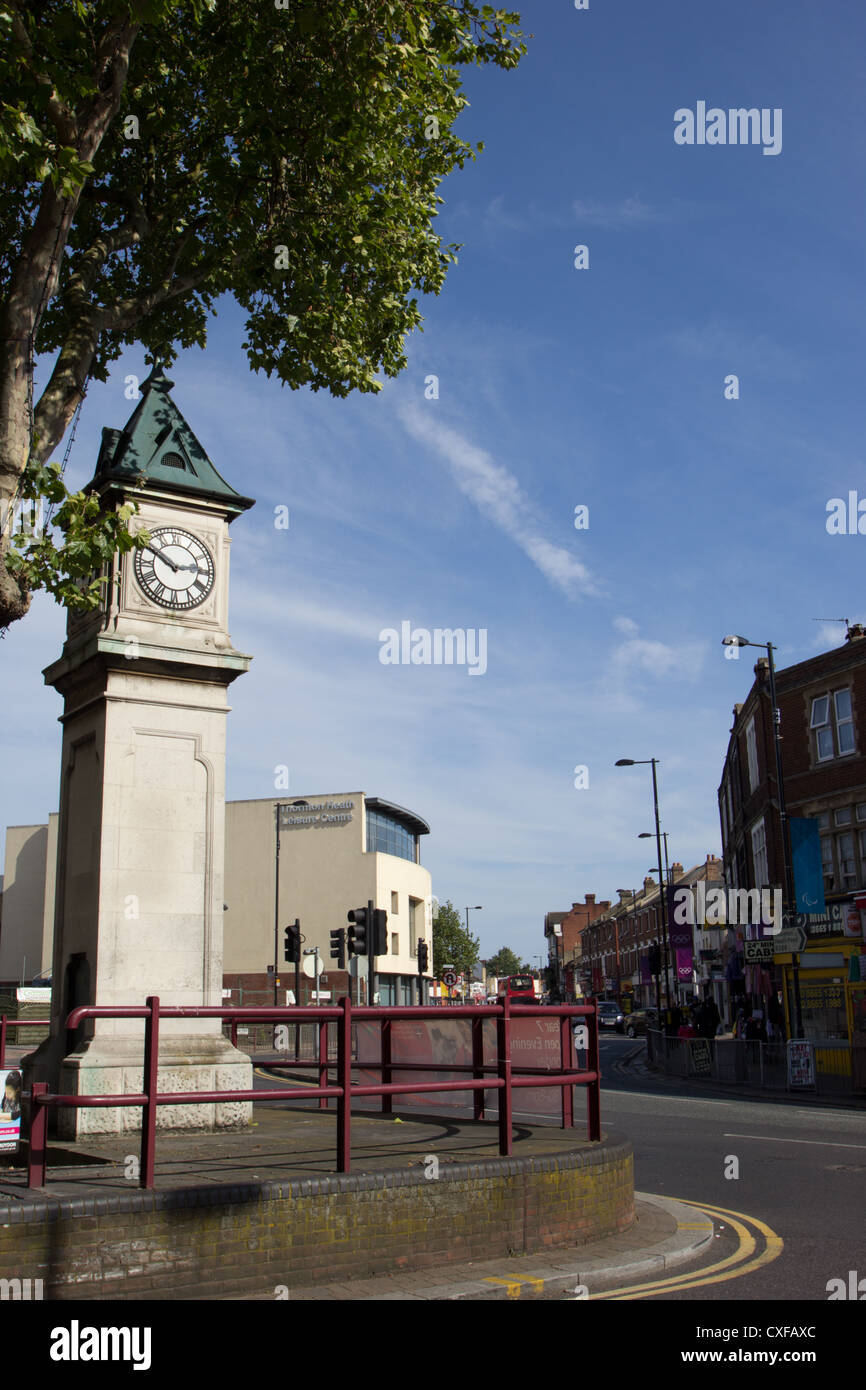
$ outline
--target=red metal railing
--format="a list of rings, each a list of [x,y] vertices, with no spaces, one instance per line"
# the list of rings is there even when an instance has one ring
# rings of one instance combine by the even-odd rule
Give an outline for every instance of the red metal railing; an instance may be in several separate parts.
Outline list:
[[[50,1027],[50,1020],[34,1019],[29,1018],[23,1019],[8,1019],[4,1013],[0,1018],[0,1069],[6,1065],[5,1060],[7,1029],[11,1028],[32,1027]]]
[[[71,1011],[65,1027],[74,1029],[87,1019],[144,1019],[143,1093],[119,1095],[50,1095],[47,1083],[35,1081],[27,1094],[31,1102],[28,1188],[45,1187],[48,1108],[142,1108],[140,1186],[150,1190],[154,1185],[157,1106],[318,1098],[322,1110],[331,1098],[337,1101],[337,1172],[349,1172],[351,1160],[351,1106],[354,1098],[381,1096],[383,1112],[390,1112],[393,1095],[472,1091],[475,1119],[484,1118],[484,1091],[500,1091],[498,1111],[499,1150],[502,1157],[512,1154],[513,1088],[560,1087],[562,1100],[562,1128],[574,1126],[572,1086],[586,1085],[588,1138],[600,1140],[600,1081],[596,1006],[495,1005],[450,1007],[448,1018],[466,1018],[472,1022],[472,1066],[440,1061],[407,1063],[392,1060],[391,1024],[398,1019],[442,1021],[436,1006],[353,1007],[348,997],[333,1006],[239,1007],[161,1007],[157,997],[149,997],[144,1006],[79,1006]],[[299,1024],[315,1021],[319,1026],[319,1057],[317,1061],[256,1061],[256,1067],[312,1067],[318,1069],[318,1085],[273,1090],[204,1091],[157,1093],[157,1073],[160,1019],[218,1018],[230,1020],[234,1039],[239,1022]],[[513,1066],[511,1059],[511,1022],[520,1017],[560,1018],[560,1067],[543,1071]],[[352,1083],[352,1022],[379,1021],[381,1041],[380,1060],[362,1062],[364,1068],[381,1071],[379,1084]],[[392,1083],[392,1071],[472,1071],[472,1078],[432,1082],[422,1080]],[[587,1070],[578,1071],[574,1068],[572,1025],[581,1018],[587,1020]],[[496,1063],[484,1064],[482,1023],[488,1017],[496,1020]],[[328,1061],[328,1024],[337,1025],[337,1064]],[[337,1084],[328,1082],[331,1070],[337,1070]]]

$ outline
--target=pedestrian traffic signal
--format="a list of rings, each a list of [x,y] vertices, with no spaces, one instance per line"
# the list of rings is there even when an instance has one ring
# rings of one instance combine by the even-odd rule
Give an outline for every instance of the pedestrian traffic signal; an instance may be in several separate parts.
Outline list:
[[[346,963],[345,951],[346,935],[346,930],[342,928],[336,929],[330,931],[330,955],[333,960],[336,960],[338,968],[342,970],[345,969]]]
[[[387,912],[383,909],[373,909],[372,938],[373,943],[372,952],[374,956],[384,955],[388,953],[387,931]]]
[[[284,930],[284,960],[289,963],[300,964],[301,954],[301,936],[299,919],[296,919],[294,924],[286,926]]]
[[[363,956],[368,954],[368,908],[360,908],[349,911],[347,915],[349,924],[347,935],[347,948],[350,956]]]
[[[423,940],[419,940],[417,953],[418,967],[419,976],[427,972],[429,961],[429,953],[427,943]]]

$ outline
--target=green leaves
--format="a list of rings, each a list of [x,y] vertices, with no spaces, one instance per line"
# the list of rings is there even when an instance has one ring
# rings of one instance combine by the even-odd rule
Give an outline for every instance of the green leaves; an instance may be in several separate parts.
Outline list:
[[[134,342],[170,366],[180,348],[206,344],[208,319],[223,294],[230,293],[246,313],[245,347],[250,365],[295,389],[375,392],[406,366],[405,340],[422,323],[417,294],[439,294],[458,248],[444,245],[433,229],[441,182],[477,152],[453,130],[466,101],[459,84],[461,63],[515,65],[524,51],[516,14],[466,0],[320,0],[277,7],[271,0],[133,0],[119,11],[114,0],[45,0],[38,8],[0,0],[0,165],[0,278],[4,303],[14,282],[17,302],[42,303],[45,263],[59,264],[59,283],[39,322],[36,354],[64,352],[68,370],[51,382],[35,413],[51,420],[36,451],[44,458],[59,442],[78,380],[107,378],[110,365]],[[62,551],[76,566],[99,557],[112,532],[72,495],[61,502],[67,540],[33,552],[27,576],[64,595]],[[37,272],[29,239],[53,192],[74,205],[71,229],[47,229]],[[0,472],[12,476],[31,451],[7,423],[0,432]],[[130,69],[106,127],[106,100],[128,52]],[[287,247],[279,269],[274,265],[276,245]],[[435,112],[436,138],[424,133]]]
[[[450,901],[441,906],[433,923],[433,969],[436,976],[440,978],[445,964],[454,965],[458,973],[468,974],[478,960],[479,940],[464,928],[457,910]]]
[[[13,533],[11,549],[6,558],[7,570],[27,582],[29,589],[45,589],[67,608],[78,610],[97,608],[109,577],[97,573],[109,564],[115,553],[145,547],[150,538],[146,530],[130,535],[128,522],[138,509],[137,504],[125,504],[113,512],[103,512],[99,497],[94,493],[68,492],[62,479],[60,465],[55,462],[45,466],[33,465],[26,470],[19,495],[26,500],[42,500],[59,507],[50,526],[38,523],[31,533],[21,530]]]

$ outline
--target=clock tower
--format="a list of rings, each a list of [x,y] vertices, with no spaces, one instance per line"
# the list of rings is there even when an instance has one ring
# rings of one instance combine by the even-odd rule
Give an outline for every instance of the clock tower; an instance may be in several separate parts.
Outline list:
[[[64,699],[56,893],[51,1035],[25,1062],[27,1081],[44,1080],[59,1093],[141,1093],[143,1065],[143,1023],[139,1020],[95,1020],[68,1036],[64,1019],[76,1004],[135,1005],[156,994],[164,1006],[219,1006],[222,1001],[226,687],[249,668],[251,658],[234,650],[228,631],[230,522],[254,504],[222,479],[170,396],[171,384],[158,366],[143,385],[141,398],[124,430],[105,429],[92,484],[106,509],[138,503],[130,528],[149,532],[149,546],[114,556],[103,572],[109,578],[99,610],[70,614],[63,654],[43,674]],[[224,1040],[219,1019],[164,1020],[160,1026],[159,1089],[176,1091],[249,1089],[253,1084],[249,1059]],[[159,1107],[160,1128],[209,1129],[248,1124],[252,1106],[245,1102]],[[139,1108],[60,1110],[58,1131],[69,1138],[141,1128]]]

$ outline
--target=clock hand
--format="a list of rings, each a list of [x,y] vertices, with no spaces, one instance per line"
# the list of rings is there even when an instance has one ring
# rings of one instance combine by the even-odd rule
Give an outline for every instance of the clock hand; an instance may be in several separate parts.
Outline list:
[[[165,554],[160,551],[156,550],[150,545],[146,545],[142,549],[150,550],[153,555],[164,563],[168,565],[176,572],[181,568],[169,559]]]

